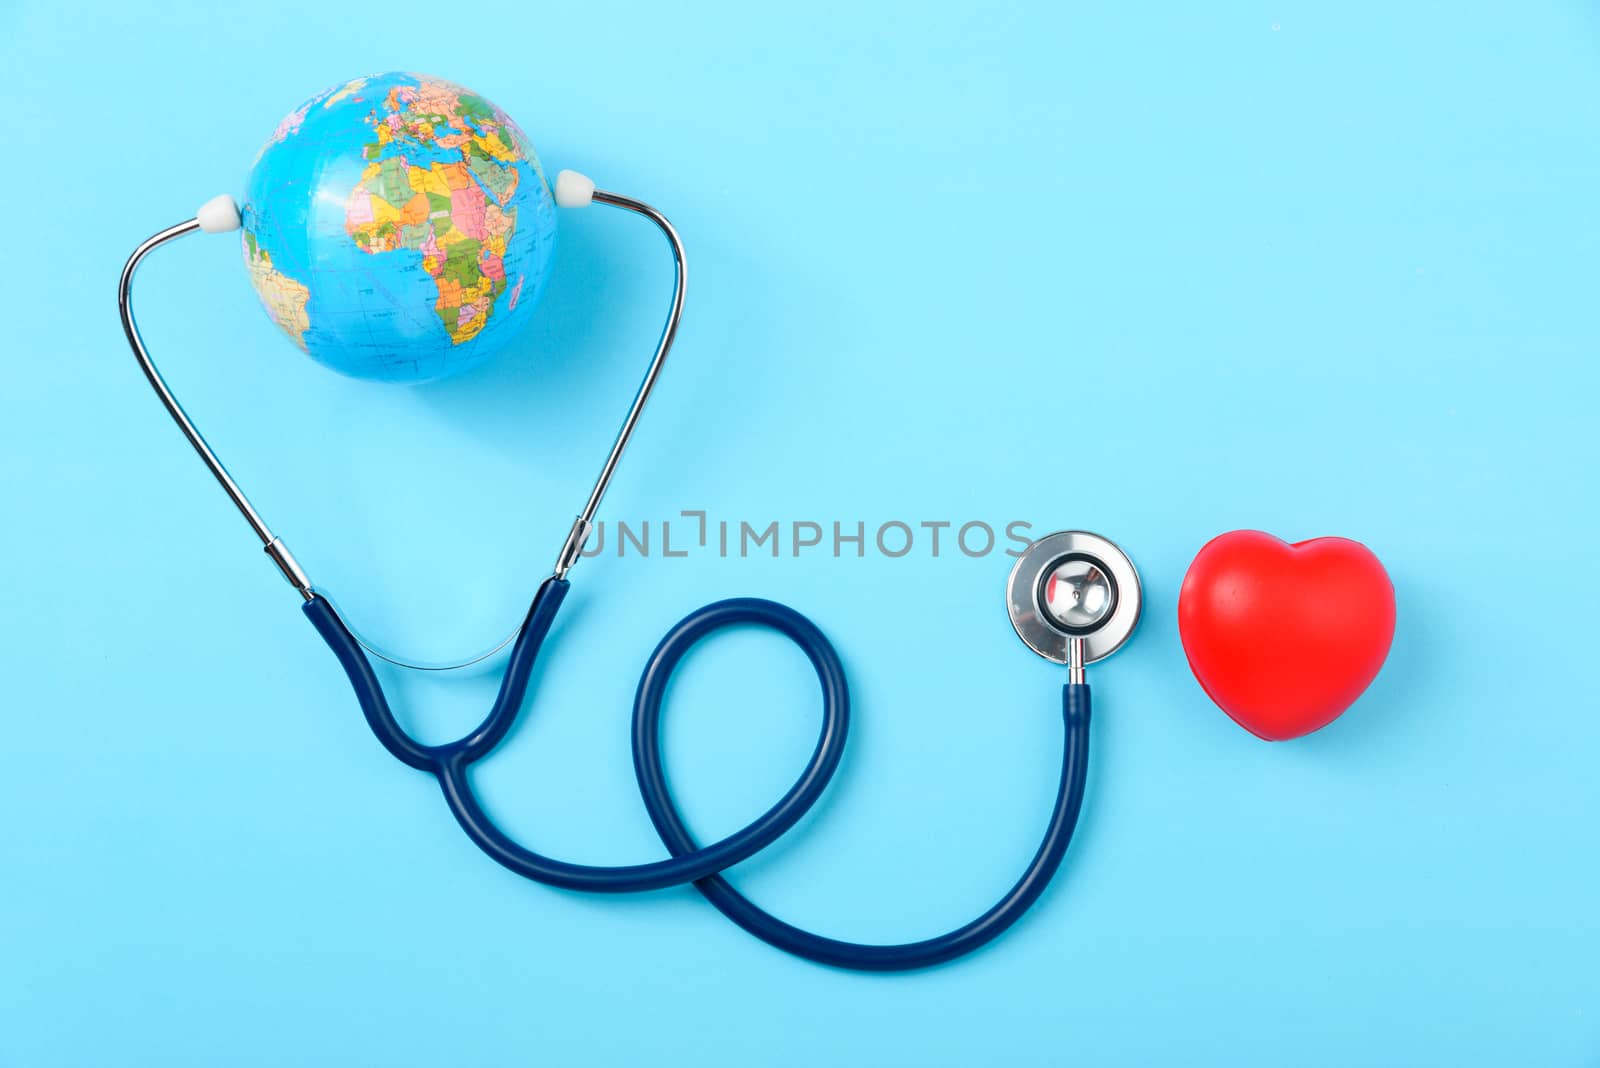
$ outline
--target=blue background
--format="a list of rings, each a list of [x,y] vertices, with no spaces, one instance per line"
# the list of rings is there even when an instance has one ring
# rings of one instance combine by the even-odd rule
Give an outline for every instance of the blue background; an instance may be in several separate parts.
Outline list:
[[[0,1063],[237,1063],[1593,1063],[1600,1054],[1600,720],[1593,695],[1597,207],[1600,148],[1600,20],[1592,3],[1114,6],[990,10],[813,4],[785,12],[616,0],[607,6],[271,3],[237,18],[208,3],[174,0],[142,10],[33,1],[0,9],[5,84],[4,455],[0,638]],[[691,507],[737,521],[978,520],[1103,530],[1142,566],[1148,609],[1136,641],[1098,669],[1094,771],[1079,837],[1056,884],[1011,935],[969,961],[910,977],[844,975],[786,958],[739,932],[687,890],[619,900],[577,897],[520,882],[473,851],[424,777],[395,763],[368,737],[337,666],[144,385],[119,335],[111,284],[133,244],[242,180],[254,152],[285,111],[327,84],[386,67],[429,71],[481,90],[527,128],[551,171],[570,166],[662,205],[687,236],[694,281],[682,342],[604,510],[609,519],[657,520]],[[835,789],[783,846],[737,871],[738,882],[784,917],[845,938],[908,940],[963,922],[1002,892],[1037,844],[1059,759],[1058,672],[1017,645],[1000,607],[1009,558],[926,553],[900,559],[586,560],[525,723],[476,777],[491,809],[522,840],[569,859],[618,863],[661,855],[632,787],[626,732],[636,666],[677,616],[712,597],[759,592],[811,612],[846,656],[858,724]],[[445,657],[498,639],[554,556],[653,343],[669,282],[659,238],[633,218],[596,210],[568,216],[542,313],[518,349],[468,378],[414,390],[340,380],[290,348],[255,306],[233,237],[180,242],[140,274],[140,321],[175,387],[268,519],[364,630]],[[1349,714],[1313,738],[1267,746],[1210,706],[1185,668],[1173,614],[1184,567],[1209,536],[1237,527],[1362,539],[1391,569],[1401,617],[1388,667]],[[708,838],[749,820],[783,789],[813,742],[815,691],[802,658],[774,637],[720,637],[687,664],[670,701],[667,756],[691,823]],[[496,679],[393,678],[417,732],[440,741],[475,723]]]

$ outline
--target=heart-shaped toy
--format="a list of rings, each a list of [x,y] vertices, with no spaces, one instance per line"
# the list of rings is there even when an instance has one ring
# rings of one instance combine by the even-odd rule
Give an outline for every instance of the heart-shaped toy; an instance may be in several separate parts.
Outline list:
[[[1178,608],[1180,638],[1195,677],[1210,698],[1238,724],[1265,741],[1287,740],[1310,733],[1333,721],[1361,695],[1381,669],[1391,645],[1396,619],[1394,587],[1378,558],[1360,542],[1333,536],[1290,544],[1261,531],[1241,530],[1217,536],[1201,549],[1183,579]]]

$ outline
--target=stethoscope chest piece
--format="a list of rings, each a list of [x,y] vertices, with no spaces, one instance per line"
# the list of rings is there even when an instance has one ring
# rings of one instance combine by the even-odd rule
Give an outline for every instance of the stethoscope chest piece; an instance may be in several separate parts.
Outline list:
[[[1071,644],[1075,638],[1082,642],[1083,663],[1092,663],[1112,654],[1126,642],[1138,624],[1142,599],[1138,574],[1130,559],[1114,542],[1084,531],[1064,531],[1038,539],[1019,558],[1008,579],[1007,604],[1010,620],[1020,639],[1037,654],[1056,663],[1068,664]]]

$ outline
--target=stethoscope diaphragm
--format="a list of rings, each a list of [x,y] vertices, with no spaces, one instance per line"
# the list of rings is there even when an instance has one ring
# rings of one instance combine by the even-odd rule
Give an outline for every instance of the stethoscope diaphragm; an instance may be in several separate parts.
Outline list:
[[[1132,561],[1117,545],[1098,535],[1082,531],[1063,531],[1040,538],[1025,550],[1013,568],[1007,584],[1007,609],[1016,634],[1033,652],[1055,663],[1069,664],[1070,646],[1075,639],[1082,642],[1083,663],[1092,663],[1112,654],[1126,642],[1138,624],[1142,602],[1140,582]]]

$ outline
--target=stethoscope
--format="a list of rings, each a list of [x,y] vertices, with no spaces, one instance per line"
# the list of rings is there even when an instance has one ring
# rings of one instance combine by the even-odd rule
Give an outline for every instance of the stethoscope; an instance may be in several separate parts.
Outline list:
[[[193,218],[156,233],[135,249],[120,275],[119,309],[125,334],[142,370],[173,420],[261,541],[264,550],[303,599],[303,611],[344,668],[369,726],[381,744],[402,763],[435,776],[450,810],[467,836],[495,861],[524,878],[570,890],[604,893],[642,892],[690,883],[736,925],[783,951],[823,964],[870,971],[910,970],[944,962],[979,949],[1015,923],[1043,891],[1064,857],[1082,806],[1087,771],[1090,694],[1084,667],[1111,654],[1129,639],[1140,617],[1141,587],[1131,559],[1110,541],[1090,533],[1069,530],[1039,539],[1020,555],[1007,580],[1007,608],[1017,634],[1037,655],[1068,667],[1063,699],[1065,733],[1060,780],[1045,837],[1017,883],[991,909],[955,930],[922,941],[893,945],[860,944],[828,938],[790,925],[755,905],[720,874],[773,844],[818,801],[842,759],[849,722],[849,694],[840,658],[822,632],[804,616],[780,603],[754,598],[725,599],[692,612],[667,632],[646,663],[633,703],[632,750],[636,778],[648,815],[671,855],[668,859],[619,867],[575,864],[543,856],[512,840],[493,823],[473,792],[467,772],[504,740],[524,705],[531,672],[569,588],[568,574],[582,553],[609,483],[661,371],[681,320],[686,282],[686,256],[677,232],[659,211],[633,198],[598,190],[583,176],[564,170],[555,183],[556,204],[570,209],[600,202],[635,213],[653,222],[670,244],[676,274],[671,307],[655,353],[603,467],[519,628],[499,648],[461,663],[475,663],[508,644],[512,647],[496,699],[485,720],[452,744],[423,745],[397,724],[367,653],[407,666],[420,666],[380,652],[357,636],[243,494],[185,412],[152,361],[132,317],[131,284],[139,264],[156,248],[194,232],[226,232],[239,227],[238,208],[227,195],[210,200]],[[667,784],[660,745],[660,714],[669,680],[683,657],[709,634],[738,625],[766,626],[793,641],[809,659],[822,689],[822,724],[816,746],[797,781],[772,807],[746,827],[710,845],[698,845],[679,814]]]

